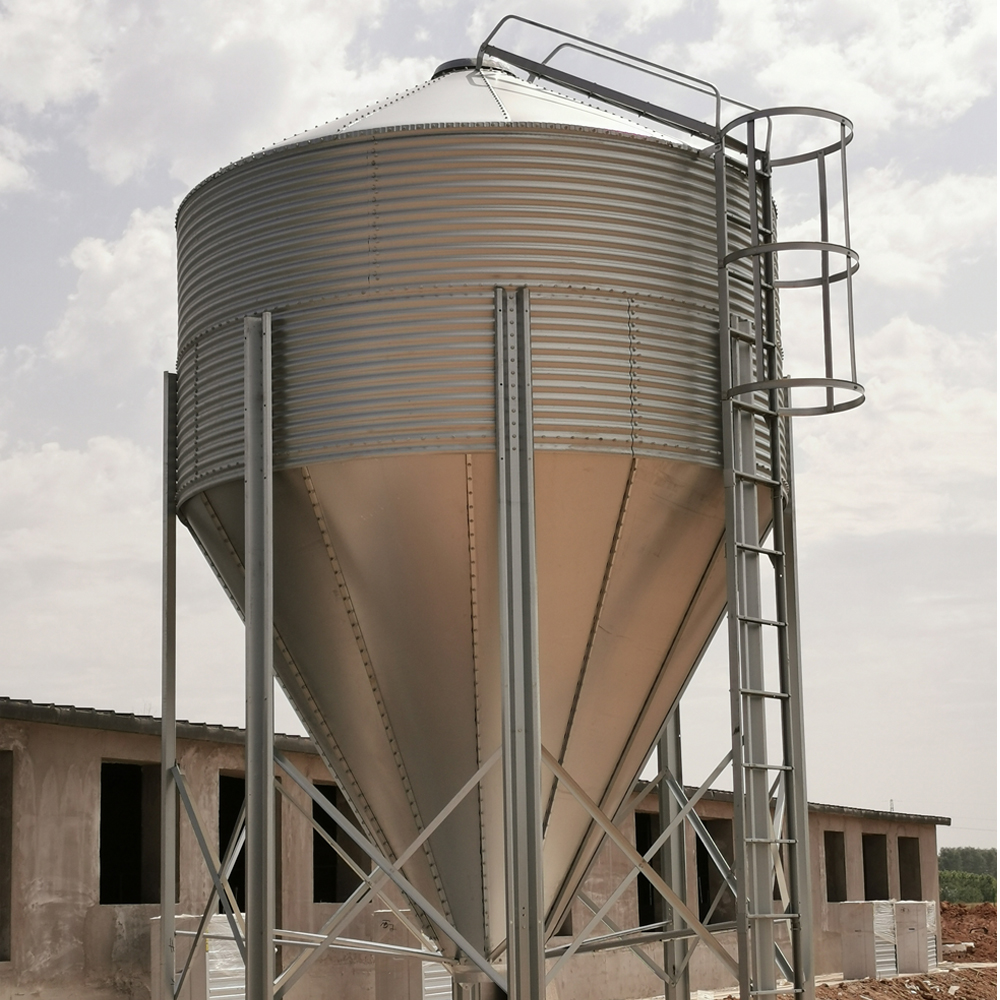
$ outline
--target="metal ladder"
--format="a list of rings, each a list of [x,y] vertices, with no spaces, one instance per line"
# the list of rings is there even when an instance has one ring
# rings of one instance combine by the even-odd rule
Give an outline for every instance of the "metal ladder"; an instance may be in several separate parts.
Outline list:
[[[743,890],[736,899],[741,998],[786,992],[813,995],[813,981],[808,929],[810,922],[808,888],[808,839],[794,570],[794,519],[791,490],[789,418],[783,415],[785,390],[777,387],[742,389],[781,379],[781,351],[778,333],[774,252],[751,253],[753,318],[730,314],[732,282],[746,278],[732,270],[742,249],[730,246],[728,222],[736,216],[730,204],[724,147],[716,153],[720,268],[720,357],[722,380],[723,469],[726,503],[727,589],[733,765],[735,875]],[[766,156],[747,155],[750,247],[774,243],[770,169]],[[778,705],[781,752],[775,760],[768,748],[768,702]],[[765,611],[764,561],[771,563],[774,585],[774,611]],[[787,922],[792,955],[788,958],[777,944],[778,922]],[[778,790],[785,806],[783,824],[771,811],[772,794]],[[776,911],[773,900],[776,876],[787,904]],[[747,149],[754,150],[753,121],[749,123]],[[792,984],[778,989],[778,972]],[[762,535],[770,524],[770,544],[762,544]],[[754,191],[759,191],[760,204],[752,205]]]

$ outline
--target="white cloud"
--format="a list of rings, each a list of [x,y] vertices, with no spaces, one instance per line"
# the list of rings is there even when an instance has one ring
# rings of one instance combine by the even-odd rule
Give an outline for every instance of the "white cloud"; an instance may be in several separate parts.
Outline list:
[[[87,0],[86,4],[73,0],[6,0],[0,10],[0,95],[36,113],[50,104],[65,103],[95,91],[99,85],[102,62],[119,42],[132,14],[126,4],[112,0]]]
[[[869,131],[888,128],[900,121],[922,127],[956,119],[976,101],[992,92],[995,83],[996,5],[990,0],[883,0],[877,4],[859,0],[804,0],[795,4],[775,0],[727,0],[718,6],[718,23],[711,39],[688,47],[697,73],[710,74],[736,70],[753,74],[776,105],[783,101],[847,111]]]
[[[121,237],[116,242],[90,237],[81,240],[70,253],[70,262],[79,272],[77,285],[57,326],[45,337],[48,357],[60,362],[120,375],[125,369],[137,367],[172,368],[176,339],[175,244],[173,213],[164,207],[147,211],[135,209]]]
[[[0,194],[31,189],[34,185],[34,177],[23,161],[37,147],[20,133],[6,126],[0,125]]]
[[[997,177],[949,173],[930,183],[902,177],[898,167],[890,166],[882,169],[868,169],[853,183],[850,199],[854,245],[861,256],[865,279],[893,288],[917,288],[940,291],[949,272],[962,254],[994,242],[996,230]]]
[[[850,191],[851,241],[860,256],[862,271],[858,279],[888,288],[940,292],[955,265],[980,253],[987,246],[995,245],[996,225],[996,176],[949,173],[928,182],[904,176],[898,165],[892,164],[882,168],[869,168],[852,178]],[[780,225],[781,240],[819,240],[819,214],[806,221]],[[839,201],[831,207],[831,240],[842,242],[842,209]],[[778,201],[791,207],[791,214],[802,205],[802,199],[794,194]]]
[[[347,68],[362,55],[350,48],[359,26],[373,26],[382,5],[353,0],[332,6],[322,0],[209,0],[153,0],[139,4],[118,0],[12,0],[0,14],[0,97],[33,113],[74,103],[83,111],[75,135],[83,142],[92,166],[114,182],[124,181],[157,160],[163,160],[174,177],[192,184],[219,167],[287,135],[367,103],[373,93],[393,93],[428,77],[434,59],[384,58],[362,68]]]
[[[671,17],[684,7],[684,0],[623,0],[615,5],[603,0],[545,0],[541,3],[528,0],[487,0],[471,6],[467,24],[467,37],[478,45],[505,15],[514,14],[614,46],[620,43],[625,36],[640,33],[655,21]],[[534,29],[528,29],[524,36],[527,41],[541,46],[540,57],[552,48],[556,40]],[[497,37],[497,43],[506,48],[505,41],[519,37],[521,30],[516,24],[506,26]]]
[[[159,463],[130,440],[107,437],[92,438],[84,450],[65,449],[52,442],[35,449],[19,449],[0,460],[0,563],[10,567],[21,562],[52,568],[58,563],[74,567],[113,565],[125,561],[153,562],[158,558],[157,535],[147,530],[157,519]]]
[[[905,531],[988,532],[995,531],[996,365],[994,338],[946,333],[899,315],[871,337],[860,339],[858,350],[861,381],[866,384],[867,400],[859,409],[843,414],[798,420],[795,430],[800,525],[805,536],[814,540],[842,535],[868,536]]]
[[[158,457],[125,438],[102,436],[75,450],[51,442],[38,448],[20,447],[0,456],[0,632],[4,637],[4,655],[0,666],[0,689],[7,696],[141,712],[158,712],[160,639],[161,467]],[[243,627],[196,547],[178,527],[178,661],[180,716],[239,725],[243,717]],[[276,705],[280,730],[302,732],[293,712],[279,695]]]

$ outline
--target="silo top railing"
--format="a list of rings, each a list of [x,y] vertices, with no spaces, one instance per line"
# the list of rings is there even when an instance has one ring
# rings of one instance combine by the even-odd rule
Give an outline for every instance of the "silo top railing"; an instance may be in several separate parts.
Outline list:
[[[787,402],[777,412],[789,416],[842,412],[864,402],[864,388],[858,383],[854,339],[852,278],[860,263],[850,240],[846,149],[853,137],[853,124],[841,114],[809,107],[781,107],[762,110],[725,96],[712,83],[512,13],[501,19],[480,46],[476,64],[481,67],[487,54],[527,73],[529,81],[541,79],[658,124],[710,142],[699,153],[723,158],[722,163],[734,161],[745,169],[750,191],[759,190],[764,215],[769,219],[774,215],[770,202],[772,173],[775,169],[816,162],[818,201],[818,239],[776,240],[772,223],[762,224],[758,213],[750,212],[750,242],[730,248],[727,235],[720,243],[720,281],[739,280],[731,266],[744,259],[752,263],[755,302],[753,323],[758,375],[753,381],[723,388],[723,399],[776,389]],[[777,345],[777,316],[765,317],[774,290],[819,288],[821,296],[822,353],[821,374],[790,377],[765,362],[765,325],[775,328],[770,335]],[[585,79],[551,64],[556,56],[566,51],[581,53],[710,97],[712,104],[711,121],[700,120],[597,81]],[[834,122],[840,130],[833,140],[806,151],[773,156],[774,120],[791,118]],[[499,31],[512,22],[562,38],[540,61],[494,43]],[[827,166],[832,157],[840,168],[843,239],[832,242]],[[778,279],[778,254],[790,257],[804,253],[819,254],[819,274]],[[792,390],[824,389],[825,400],[819,405],[791,405]],[[717,204],[720,229],[725,229],[729,205],[725,172],[721,170]],[[841,329],[835,332],[832,292],[841,282],[845,292]],[[723,104],[743,109],[743,113],[722,125]],[[767,122],[764,146],[757,147],[759,122]],[[831,269],[831,258],[845,258],[842,269]]]

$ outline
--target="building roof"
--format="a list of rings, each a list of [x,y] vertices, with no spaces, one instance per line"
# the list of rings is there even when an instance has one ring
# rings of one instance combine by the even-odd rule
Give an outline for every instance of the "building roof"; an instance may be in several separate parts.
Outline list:
[[[157,717],[68,705],[42,704],[30,701],[0,697],[0,719],[4,719],[157,736],[161,734],[161,719]],[[245,743],[245,730],[241,728],[177,720],[177,735],[179,739],[197,740],[241,745]],[[275,733],[274,744],[283,751],[317,754],[317,748],[310,737]]]
[[[0,719],[4,719],[159,736],[161,731],[161,721],[158,717],[67,705],[43,704],[0,696]],[[904,822],[951,826],[950,817],[879,810],[810,802],[809,811],[814,812]],[[177,738],[242,745],[245,741],[245,730],[241,728],[177,720]],[[286,734],[275,734],[274,742],[277,748],[289,752],[318,753],[312,738]],[[732,792],[710,788],[702,798],[711,801],[732,801]],[[686,788],[687,795],[693,795],[696,789],[690,786]]]
[[[809,802],[808,807],[810,812],[833,814],[908,823],[916,823],[951,826],[951,818],[941,816],[898,812],[893,810],[879,810],[829,804]],[[703,800],[732,802],[732,792],[727,790],[710,789],[702,795]],[[685,793],[690,796],[698,790],[692,786],[685,786]]]

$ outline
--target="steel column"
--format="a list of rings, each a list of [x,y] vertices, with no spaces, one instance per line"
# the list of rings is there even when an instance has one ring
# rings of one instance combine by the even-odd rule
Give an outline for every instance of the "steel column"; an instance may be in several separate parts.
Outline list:
[[[683,902],[687,902],[686,853],[686,827],[682,823],[664,845],[660,853],[661,872],[664,880]],[[684,938],[668,938],[663,943],[663,968],[672,981],[667,984],[665,1000],[690,1000],[690,982],[687,967],[688,941]],[[658,744],[658,766],[661,771],[666,768],[682,784],[680,707],[678,703],[671,711]],[[681,806],[671,793],[664,779],[658,784],[659,823],[661,831],[666,830],[679,813]],[[672,907],[665,906],[664,931],[682,930],[681,925]]]
[[[246,683],[246,927],[246,1000],[272,1000],[275,965],[273,938],[275,907],[273,750],[273,611],[271,329],[270,313],[244,319],[245,361],[245,589]]]
[[[162,635],[161,658],[161,763],[160,844],[161,968],[152,972],[160,975],[161,993],[166,1000],[173,997],[176,974],[175,937],[175,908],[177,845],[177,801],[172,772],[176,759],[176,455],[176,407],[177,375],[165,371],[163,381],[163,488],[162,531]]]
[[[811,874],[805,752],[804,702],[802,684],[797,573],[796,511],[793,461],[792,420],[785,417],[787,480],[787,501],[774,523],[775,547],[784,550],[784,560],[788,656],[782,683],[789,696],[782,706],[786,716],[783,728],[785,758],[793,767],[785,786],[788,835],[787,856],[787,871],[791,909],[800,917],[791,923],[792,943],[792,964],[796,974],[793,985],[802,991],[803,1000],[815,1000]]]
[[[543,889],[542,868],[541,762],[536,584],[531,363],[528,289],[496,289],[496,380],[499,531],[500,617],[503,729],[503,766],[508,967],[508,995],[511,1000],[542,1000],[545,989]]]

